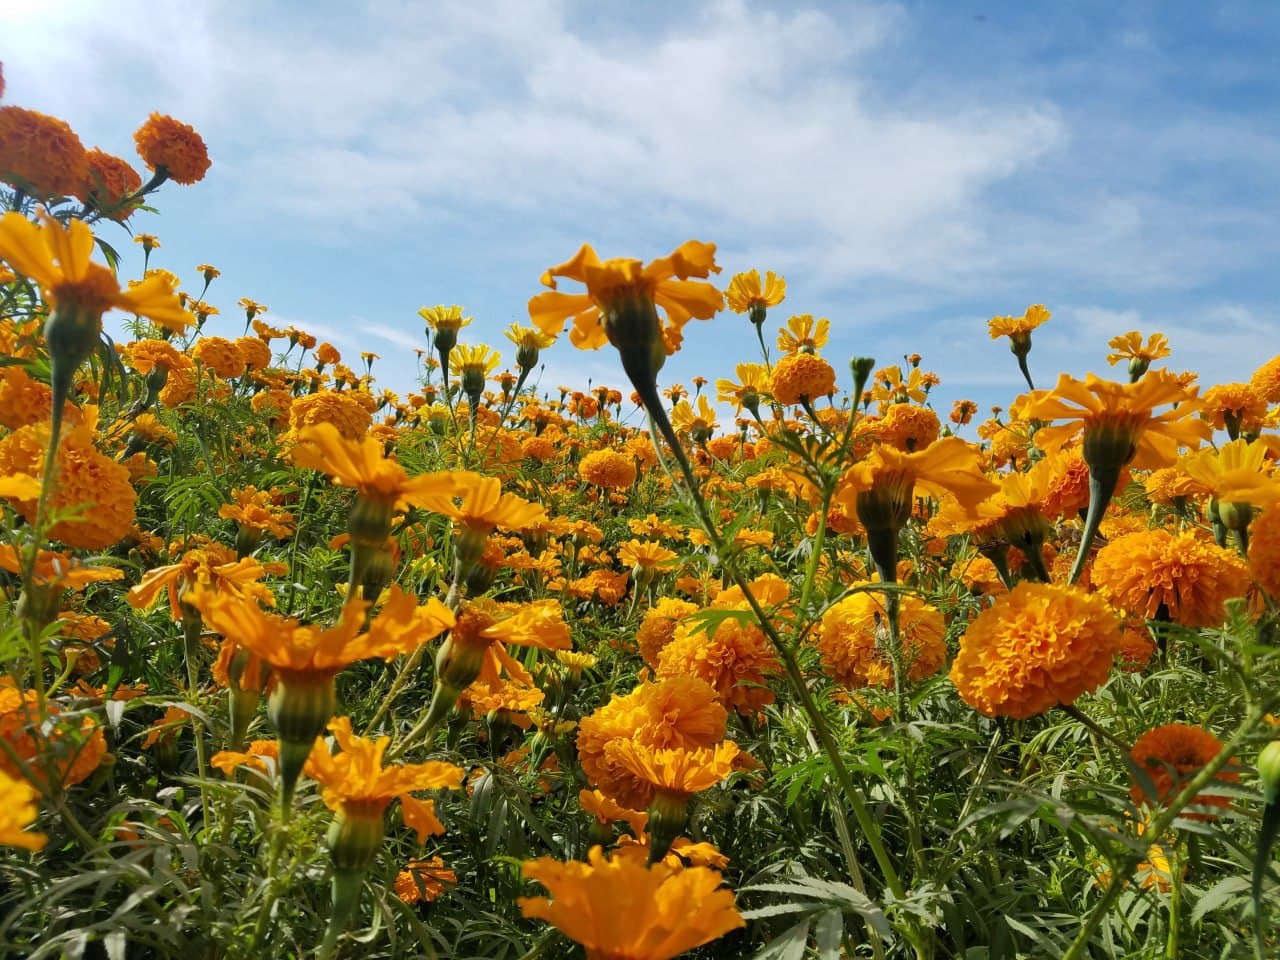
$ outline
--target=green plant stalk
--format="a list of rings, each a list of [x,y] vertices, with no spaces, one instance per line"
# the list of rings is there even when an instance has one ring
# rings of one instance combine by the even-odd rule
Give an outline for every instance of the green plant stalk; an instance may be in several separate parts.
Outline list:
[[[1090,498],[1082,539],[1068,578],[1068,585],[1073,585],[1081,574],[1101,522],[1111,499],[1122,468],[1096,472],[1091,466],[1090,471]]]
[[[1169,847],[1169,857],[1171,884],[1170,896],[1168,905],[1169,921],[1165,955],[1168,960],[1177,960],[1181,955],[1182,901],[1182,867],[1177,839]]]
[[[1272,698],[1268,703],[1251,708],[1245,720],[1215,757],[1192,778],[1155,819],[1145,833],[1156,838],[1163,837],[1179,815],[1234,757],[1250,736],[1271,704],[1279,698]],[[1080,960],[1088,949],[1089,942],[1104,918],[1115,904],[1134,871],[1146,854],[1142,852],[1128,854],[1113,873],[1111,881],[1104,895],[1093,908],[1062,960]]]
[[[725,563],[726,572],[742,592],[757,621],[782,660],[787,677],[831,764],[839,786],[855,816],[890,891],[898,899],[905,899],[905,889],[880,835],[878,826],[868,811],[865,798],[854,783],[840,753],[839,747],[809,690],[793,650],[785,643],[749,588],[749,583],[734,563]],[[633,380],[650,415],[651,430],[662,435],[672,450],[680,467],[698,518],[723,564],[725,559],[725,544],[706,507],[691,467],[662,409],[655,384],[644,388]],[[905,933],[919,954],[922,950],[914,924]]]

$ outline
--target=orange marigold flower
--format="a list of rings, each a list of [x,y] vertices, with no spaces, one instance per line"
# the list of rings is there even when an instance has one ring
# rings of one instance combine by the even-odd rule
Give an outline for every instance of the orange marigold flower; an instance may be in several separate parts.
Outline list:
[[[815,353],[827,344],[829,337],[830,320],[823,318],[815,319],[810,313],[790,317],[785,328],[780,328],[777,341],[778,349],[786,355],[801,353]]]
[[[36,780],[35,786],[46,786],[49,780],[66,788],[81,783],[97,769],[108,752],[105,737],[99,723],[89,714],[64,717],[64,706],[51,700],[45,701],[45,710],[41,711],[36,690],[21,691],[11,685],[0,685],[0,739],[6,740],[7,750],[0,750],[0,772],[15,778],[23,777],[12,755],[25,762]]]
[[[141,179],[132,166],[122,159],[95,148],[87,153],[87,174],[84,182],[77,193],[82,200],[113,220],[122,221],[128,218],[137,206],[124,203],[141,188]]]
[[[675,598],[662,598],[646,612],[642,623],[636,634],[636,640],[642,657],[651,668],[657,670],[660,652],[674,637],[677,624],[699,609],[695,604]]]
[[[1139,374],[1145,371],[1152,361],[1169,356],[1170,351],[1167,337],[1160,333],[1151,334],[1144,345],[1141,333],[1137,331],[1130,331],[1110,339],[1108,345],[1114,352],[1107,355],[1107,362],[1113,366],[1122,361],[1129,361],[1131,376],[1136,369]]]
[[[1254,519],[1251,525],[1248,552],[1249,570],[1255,582],[1271,597],[1280,599],[1280,508],[1273,508]]]
[[[457,874],[452,870],[445,868],[442,860],[438,856],[425,860],[411,860],[396,876],[393,887],[396,895],[402,902],[409,904],[434,901],[442,895],[448,887],[457,883]]]
[[[708,867],[676,868],[664,862],[646,866],[642,858],[614,854],[610,861],[598,846],[589,851],[587,864],[579,861],[560,862],[548,857],[523,863],[523,875],[546,886],[551,897],[522,897],[517,901],[524,916],[551,922],[571,939],[583,945],[588,960],[669,960],[746,924],[734,906],[732,891],[720,888],[721,874]]]
[[[1189,780],[1220,753],[1225,744],[1204,728],[1178,723],[1170,723],[1148,731],[1135,742],[1130,755],[1135,765],[1147,774],[1150,784],[1136,782],[1130,791],[1133,802],[1160,806],[1176,796]],[[1231,800],[1226,796],[1203,793],[1195,797],[1193,805],[1227,808]],[[1228,764],[1214,779],[1225,782],[1237,782],[1240,774]],[[1211,820],[1216,818],[1216,813],[1185,813],[1189,819]]]
[[[304,772],[323,786],[321,799],[328,808],[341,816],[364,818],[380,818],[393,799],[399,799],[405,824],[417,832],[419,842],[445,831],[434,814],[434,801],[415,798],[412,793],[438,789],[459,789],[465,772],[454,764],[436,761],[383,766],[383,758],[390,743],[390,737],[380,737],[372,740],[354,735],[349,717],[336,717],[328,725],[341,751],[333,755],[323,740],[318,739],[304,767]]]
[[[735,770],[735,761],[741,751],[735,741],[727,740],[713,747],[693,749],[663,749],[639,745],[633,740],[618,738],[606,744],[605,751],[609,761],[620,765],[642,781],[652,784],[658,792],[687,796],[709,789],[728,777]]]
[[[1269,403],[1275,403],[1280,402],[1280,354],[1263,363],[1252,375],[1249,383],[1256,392],[1260,395]]]
[[[725,739],[727,714],[710,685],[694,677],[678,675],[642,684],[626,696],[615,694],[608,703],[580,722],[577,741],[580,762],[588,780],[616,802],[630,809],[646,809],[656,793],[653,785],[640,779],[606,753],[607,744],[616,739],[634,740],[645,747],[695,749],[714,746]]]
[[[1078,697],[1099,687],[1109,675],[1115,655],[1122,647],[1121,625],[1105,601],[1078,588],[1023,582],[982,611],[963,635],[949,675],[966,703],[988,716],[1006,716],[1022,719],[1040,714],[1057,705],[1073,703]]]
[[[368,435],[357,441],[345,438],[339,428],[330,422],[320,422],[301,429],[290,458],[296,466],[314,469],[331,476],[333,484],[354,488],[360,496],[389,510],[418,506],[434,509],[442,499],[455,494],[454,474],[448,472],[423,474],[412,478],[399,463],[384,456],[382,443]]]
[[[84,181],[88,167],[86,153],[82,143],[68,124],[57,118],[16,106],[0,106],[0,179],[35,197],[46,199],[77,194]]]
[[[758,624],[754,622],[744,602],[711,633],[705,621],[692,628],[687,620],[676,626],[673,639],[661,649],[657,674],[659,678],[681,675],[699,678],[710,684],[723,704],[743,715],[754,715],[776,699],[774,691],[768,685],[771,679],[781,674],[782,668],[772,645]]]
[[[117,543],[134,524],[136,494],[132,487],[128,468],[99,452],[95,445],[93,423],[82,423],[60,436],[55,482],[50,501],[54,509],[65,510],[81,508],[77,514],[61,520],[49,528],[47,535],[72,547],[100,550]],[[41,478],[50,430],[48,422],[22,427],[0,440],[0,476],[19,473]],[[18,497],[15,506],[29,523],[34,521],[38,500]]]
[[[1093,563],[1091,584],[1119,610],[1150,619],[1166,616],[1172,621],[1188,627],[1207,627],[1222,624],[1225,600],[1245,595],[1250,577],[1245,564],[1232,552],[1200,539],[1194,532],[1175,535],[1160,528],[1128,534],[1112,541],[1099,552]]]
[[[272,354],[268,343],[258,337],[240,337],[233,343],[247,369],[252,370],[263,370],[271,366],[272,360]]]
[[[1016,343],[1019,336],[1027,336],[1029,346],[1029,334],[1051,318],[1051,313],[1042,305],[1036,304],[1028,307],[1021,317],[1001,316],[994,317],[989,321],[988,329],[991,340],[996,340],[1003,336],[1008,336]]]
[[[231,341],[221,337],[212,336],[200,338],[191,350],[191,355],[204,366],[225,379],[234,379],[246,372],[246,361],[237,345]]]
[[[372,421],[371,412],[347,392],[322,391],[296,398],[290,406],[289,417],[292,439],[296,439],[302,428],[319,423],[332,423],[346,440],[358,441],[365,435]]]
[[[139,155],[150,169],[180,184],[193,184],[203,179],[211,164],[209,159],[205,142],[192,126],[180,122],[168,116],[153,111],[148,120],[133,134]]]
[[[1267,413],[1268,401],[1249,383],[1238,382],[1218,385],[1206,390],[1201,401],[1202,415],[1217,429],[1235,430],[1256,431]]]
[[[781,358],[774,367],[769,382],[769,391],[776,402],[787,406],[807,402],[811,404],[835,391],[836,379],[834,370],[826,360],[812,353],[794,353]]]
[[[957,400],[953,402],[953,408],[949,415],[950,421],[958,426],[962,426],[967,425],[978,411],[978,406],[976,402],[969,400]]]
[[[835,604],[824,613],[816,646],[821,654],[823,665],[837,682],[851,688],[876,687],[891,688],[894,681],[893,665],[889,650],[890,639],[888,619],[883,596],[875,592],[861,592],[849,596]],[[899,601],[900,657],[905,679],[915,682],[937,673],[946,661],[945,624],[941,612],[913,595],[903,594]]]
[[[623,490],[628,488],[635,482],[637,473],[634,462],[631,458],[608,449],[591,452],[580,462],[578,472],[580,477],[586,482],[610,490]]]
[[[937,414],[931,408],[903,403],[896,403],[889,406],[881,422],[881,435],[885,441],[902,450],[909,452],[925,448],[939,438],[940,424]]]
[[[41,850],[47,842],[47,836],[26,829],[35,823],[38,814],[37,790],[25,781],[13,777],[0,770],[0,845],[12,846],[30,850]]]
[[[34,571],[34,581],[43,586],[77,591],[92,583],[124,579],[124,571],[119,568],[86,566],[76,557],[67,552],[39,550]],[[12,544],[0,544],[0,569],[16,574],[24,570],[24,559]]]

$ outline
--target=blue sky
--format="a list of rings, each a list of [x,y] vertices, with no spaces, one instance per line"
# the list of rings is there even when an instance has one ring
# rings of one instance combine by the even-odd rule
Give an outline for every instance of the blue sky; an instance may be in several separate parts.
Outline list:
[[[546,0],[308,3],[244,0],[4,0],[0,14],[8,102],[63,116],[86,142],[132,158],[132,131],[154,109],[194,124],[207,139],[214,165],[202,185],[163,189],[159,216],[135,215],[134,227],[161,236],[155,260],[199,290],[194,264],[210,261],[224,272],[208,298],[224,310],[217,333],[239,334],[234,301],[246,295],[269,305],[269,319],[314,330],[348,355],[376,351],[379,380],[402,391],[413,384],[413,348],[426,346],[417,307],[458,302],[477,318],[463,340],[487,342],[515,359],[500,331],[526,314],[541,271],[590,241],[603,256],[658,257],[689,237],[718,243],[724,283],[738,269],[773,269],[787,276],[789,296],[770,321],[805,312],[831,318],[834,338],[826,351],[847,384],[846,357],[870,353],[883,365],[916,350],[943,379],[939,407],[960,396],[1006,404],[1021,383],[1006,345],[988,340],[985,320],[1043,301],[1055,316],[1036,336],[1031,368],[1045,387],[1057,371],[1105,373],[1106,339],[1130,329],[1166,332],[1174,348],[1171,367],[1199,369],[1205,383],[1242,379],[1280,348],[1280,299],[1274,278],[1280,247],[1280,80],[1269,59],[1280,45],[1280,6],[1274,2],[1012,3],[999,2],[610,4]],[[686,329],[686,346],[663,370],[664,383],[731,375],[734,362],[757,359],[748,321],[730,313]],[[547,353],[543,386],[623,383],[614,354],[576,352],[565,340]]]

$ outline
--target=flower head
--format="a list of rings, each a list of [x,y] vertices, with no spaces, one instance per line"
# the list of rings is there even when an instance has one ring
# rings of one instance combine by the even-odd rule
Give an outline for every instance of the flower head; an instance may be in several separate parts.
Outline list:
[[[47,842],[47,836],[26,829],[35,822],[38,812],[36,802],[37,790],[24,780],[14,778],[0,769],[0,845],[14,846],[29,850],[40,850]]]
[[[551,897],[522,897],[518,902],[524,916],[549,921],[585,948],[587,960],[669,960],[746,924],[734,906],[732,891],[720,888],[721,874],[707,867],[675,868],[664,862],[646,866],[640,859],[616,853],[608,860],[599,846],[589,852],[587,864],[578,861],[560,862],[547,857],[523,863],[523,875],[544,885]]]
[[[803,314],[790,317],[785,328],[779,330],[777,344],[780,351],[786,355],[801,353],[815,353],[827,344],[829,337],[830,320],[823,318],[815,319],[811,314]]]
[[[202,179],[211,165],[205,142],[192,126],[180,122],[169,116],[153,112],[148,119],[135,133],[134,137],[139,155],[150,169],[180,184],[194,184]]]
[[[824,666],[838,683],[851,688],[876,687],[891,687],[894,681],[888,615],[883,597],[873,592],[854,593],[827,609],[822,618],[817,645]],[[913,595],[902,595],[899,600],[900,657],[905,679],[915,682],[937,673],[946,661],[945,624],[941,612]]]
[[[987,716],[1006,716],[1021,719],[1037,715],[1057,705],[1073,703],[1080,695],[1098,688],[1108,677],[1114,658],[1122,646],[1121,626],[1105,601],[1078,588],[1023,582],[978,615],[961,639],[960,648],[949,673],[964,701]]]
[[[86,152],[81,142],[70,126],[60,119],[13,105],[0,107],[0,180],[41,199],[77,194],[84,182],[88,166]]]
[[[1134,802],[1161,805],[1173,798],[1191,778],[1220,753],[1225,744],[1204,728],[1178,723],[1171,723],[1149,730],[1135,741],[1131,754],[1132,762],[1147,774],[1151,784],[1136,782],[1130,792]],[[1199,806],[1228,807],[1231,801],[1225,796],[1203,793],[1196,796],[1193,803]],[[1216,774],[1216,779],[1225,782],[1237,782],[1240,774],[1229,766]],[[1189,819],[1210,820],[1216,816],[1209,813],[1187,814]],[[1154,787],[1154,795],[1148,791]]]

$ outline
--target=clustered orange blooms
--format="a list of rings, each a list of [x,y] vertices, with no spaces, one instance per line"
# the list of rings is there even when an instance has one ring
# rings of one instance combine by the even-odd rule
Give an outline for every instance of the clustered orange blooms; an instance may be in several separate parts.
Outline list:
[[[528,306],[532,328],[511,327],[516,371],[488,346],[457,341],[470,320],[459,305],[422,308],[434,351],[419,389],[402,396],[375,388],[372,353],[353,369],[334,345],[268,325],[265,306],[244,299],[245,336],[225,339],[203,329],[217,311],[204,299],[219,271],[202,264],[197,297],[165,270],[123,287],[110,268],[92,261],[93,232],[82,220],[10,212],[0,219],[0,261],[39,291],[28,313],[0,317],[0,345],[15,362],[0,369],[0,499],[11,530],[36,531],[52,543],[0,542],[0,567],[25,589],[23,611],[63,654],[75,644],[106,655],[113,625],[101,617],[117,587],[142,619],[164,595],[167,613],[146,622],[183,639],[196,695],[210,637],[223,641],[209,678],[227,688],[234,737],[209,762],[230,776],[246,765],[277,782],[287,811],[296,783],[313,783],[335,819],[329,842],[337,873],[361,873],[381,847],[392,800],[420,846],[445,829],[423,791],[460,789],[469,772],[449,762],[398,759],[429,746],[440,723],[480,721],[495,746],[508,727],[567,748],[533,757],[527,742],[508,757],[541,778],[570,756],[587,784],[578,806],[609,839],[581,861],[528,860],[522,872],[549,893],[520,900],[523,914],[555,924],[594,958],[662,960],[742,927],[718,849],[685,836],[700,798],[767,768],[728,734],[774,723],[792,681],[883,719],[913,691],[939,689],[986,716],[1024,720],[1076,703],[1177,639],[1166,627],[1220,628],[1234,610],[1273,611],[1280,600],[1280,486],[1274,473],[1280,357],[1263,364],[1250,382],[1199,389],[1194,377],[1151,366],[1171,355],[1164,335],[1116,337],[1108,361],[1127,363],[1129,382],[1061,376],[1052,390],[1032,390],[961,438],[978,406],[958,400],[945,426],[929,400],[938,380],[912,355],[903,366],[854,365],[858,393],[841,397],[829,320],[797,314],[778,329],[776,360],[739,364],[714,395],[741,417],[727,433],[702,386],[668,388],[672,448],[622,424],[623,394],[607,388],[539,396],[523,379],[566,326],[576,348],[616,347],[647,414],[667,422],[653,378],[687,326],[729,307],[761,329],[788,289],[774,272],[737,274],[720,290],[715,245],[691,240],[658,260],[600,259],[589,245],[547,272]],[[46,689],[43,675],[0,683],[0,843],[38,851],[44,835],[31,829],[43,801],[84,784],[117,748],[93,697]],[[86,208],[128,216],[146,191],[124,162],[84,148],[61,120],[0,106],[0,181],[39,201],[78,196]],[[47,313],[77,310],[97,332],[111,308],[152,323],[117,354],[134,379],[127,409],[100,395],[84,356],[58,418],[38,328]],[[1133,747],[1133,801],[1159,808],[1224,747],[1209,730],[1173,723],[1144,733]],[[191,421],[213,404],[254,413],[253,428],[222,438],[224,463],[200,458],[213,496],[198,530],[166,516],[164,469],[192,459]],[[154,182],[196,183],[210,167],[203,141],[192,128],[154,113],[135,138]],[[340,700],[337,678],[361,660],[394,661],[375,722],[362,736]],[[660,463],[686,465],[724,538],[646,509],[675,492]],[[442,860],[426,857],[400,871],[394,891],[407,902],[438,897],[458,878]],[[1032,333],[1050,319],[1041,305],[990,322],[991,337],[1007,337],[1027,376]],[[295,545],[316,540],[315,515],[344,517],[311,554],[334,575],[298,589]],[[564,706],[583,678],[620,661],[631,676],[604,702]],[[408,713],[397,699],[433,660],[431,704]],[[142,746],[163,749],[189,715],[162,715]],[[264,699],[273,737],[246,742]],[[742,561],[753,577],[730,584],[729,563]],[[1230,800],[1207,791],[1195,805],[1222,809]]]

